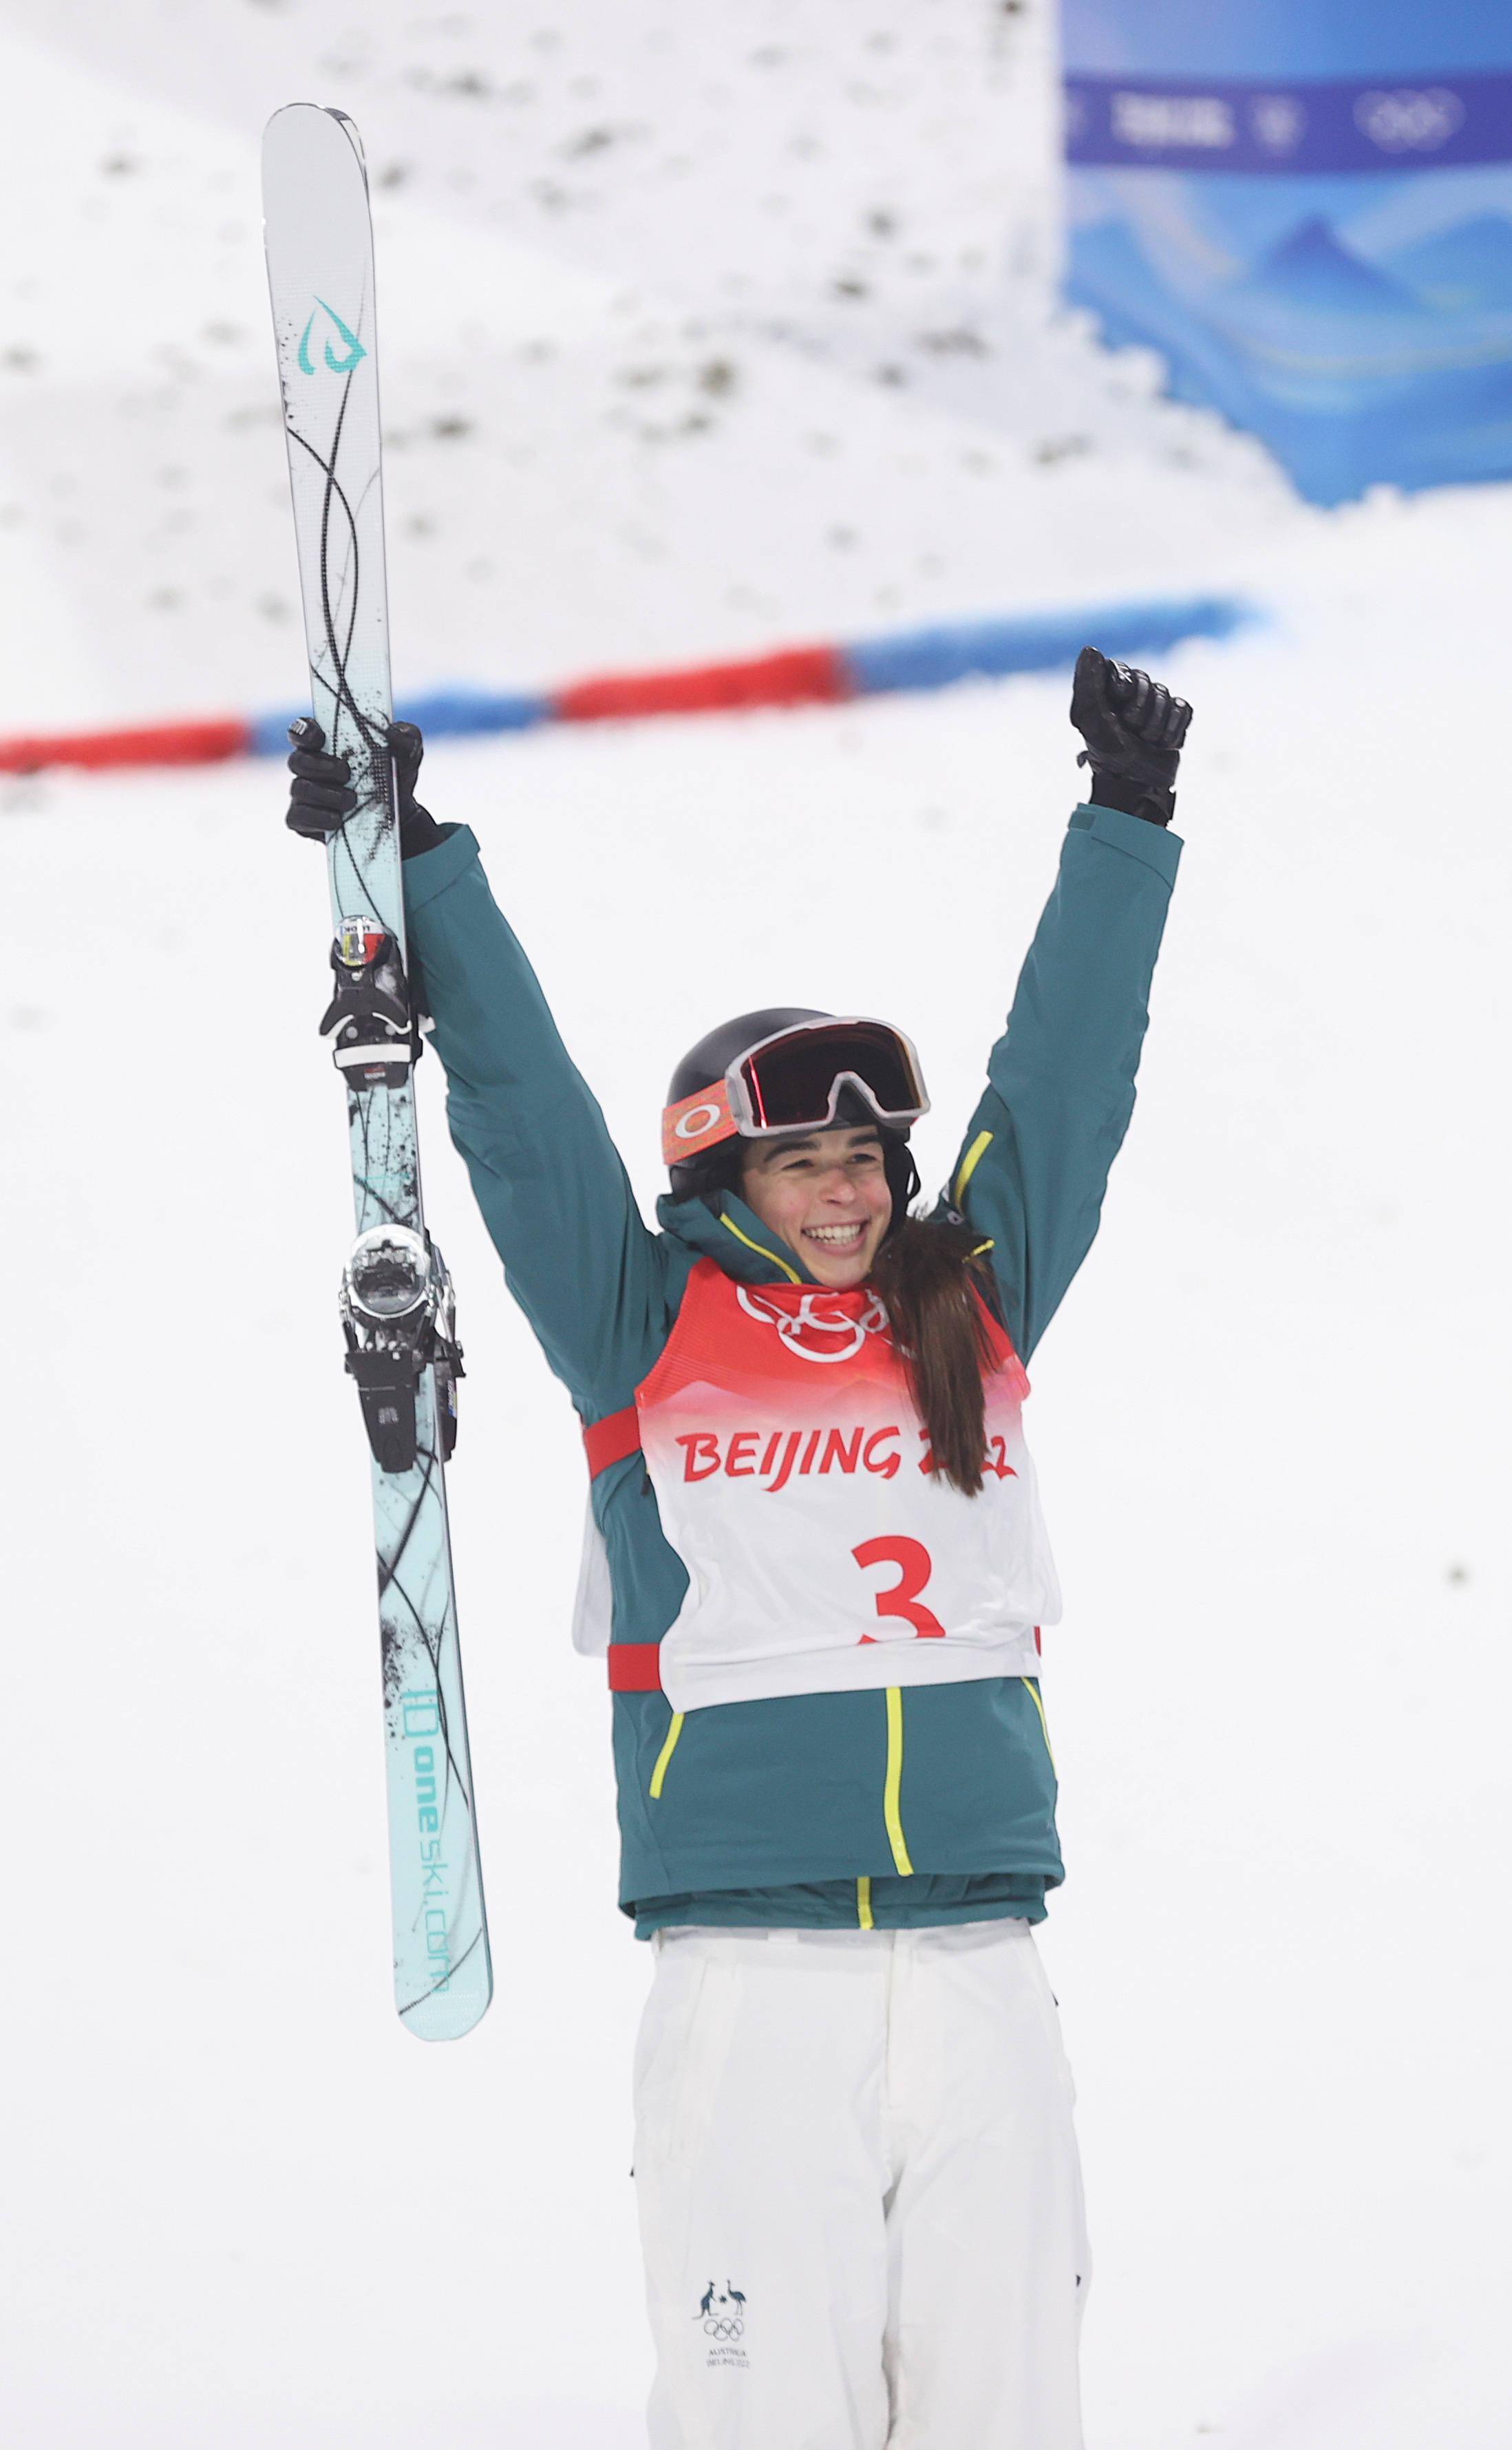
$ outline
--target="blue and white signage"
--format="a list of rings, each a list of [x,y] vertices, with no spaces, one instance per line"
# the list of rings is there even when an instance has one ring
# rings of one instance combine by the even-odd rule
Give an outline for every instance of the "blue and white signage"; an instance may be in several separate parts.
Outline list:
[[[1065,81],[1065,156],[1076,165],[1146,166],[1296,175],[1379,171],[1413,164],[1475,165],[1512,162],[1512,72],[1445,79],[1284,82],[1275,79],[1196,82],[1068,74]]]
[[[1095,311],[1109,340],[1151,343],[1164,354],[1177,396],[1211,403],[1266,440],[1311,498],[1337,502],[1380,480],[1413,486],[1512,476],[1512,8],[1469,0],[1248,0],[1244,10],[1215,9],[1206,0],[1064,0],[1065,138],[1070,216],[1067,296]]]

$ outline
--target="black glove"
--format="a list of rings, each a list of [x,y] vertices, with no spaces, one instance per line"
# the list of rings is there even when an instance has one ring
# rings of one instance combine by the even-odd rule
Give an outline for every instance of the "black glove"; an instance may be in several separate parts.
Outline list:
[[[1163,826],[1172,821],[1179,756],[1192,717],[1192,707],[1143,672],[1109,659],[1089,645],[1080,651],[1075,671],[1070,720],[1087,743],[1076,763],[1091,767],[1095,787],[1089,796],[1096,805],[1117,808]]]
[[[288,728],[292,749],[287,765],[293,778],[286,822],[291,829],[308,839],[325,842],[357,808],[357,794],[350,787],[350,768],[346,756],[325,753],[323,729],[313,717],[301,717]],[[395,760],[398,802],[400,851],[403,860],[422,854],[443,839],[440,828],[415,798],[415,784],[423,754],[423,739],[417,726],[397,721],[389,726],[384,738]]]

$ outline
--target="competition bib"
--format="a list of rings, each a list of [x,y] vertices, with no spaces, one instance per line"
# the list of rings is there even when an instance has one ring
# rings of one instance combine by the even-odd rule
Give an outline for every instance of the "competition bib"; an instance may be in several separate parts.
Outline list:
[[[973,1498],[930,1472],[928,1444],[882,1303],[873,1291],[739,1284],[708,1258],[695,1265],[669,1343],[636,1394],[642,1446],[665,1533],[688,1571],[688,1595],[661,1645],[661,1682],[675,1710],[747,1699],[1037,1673],[1037,1627],[1059,1620],[1060,1597],[1020,1418],[1029,1382],[1006,1334],[986,1312],[996,1364],[986,1381],[984,1488]]]

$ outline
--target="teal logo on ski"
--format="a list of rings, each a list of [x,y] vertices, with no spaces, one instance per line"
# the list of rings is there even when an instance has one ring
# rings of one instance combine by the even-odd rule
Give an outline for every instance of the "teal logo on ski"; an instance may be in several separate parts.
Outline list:
[[[433,1691],[401,1695],[403,1740],[415,1746],[409,1757],[414,1776],[421,1896],[416,1929],[423,1927],[427,1969],[433,1993],[447,1993],[452,1972],[449,1898],[450,1868],[444,1856],[436,1746],[416,1739],[432,1736],[444,1737],[439,1693]]]
[[[337,355],[329,336],[323,340],[324,365],[335,374],[350,373],[368,353],[341,317],[322,300],[318,299],[300,339],[297,360],[300,369],[308,376],[318,371],[310,353],[310,341],[318,312],[323,312],[329,319],[346,350],[346,355]]]

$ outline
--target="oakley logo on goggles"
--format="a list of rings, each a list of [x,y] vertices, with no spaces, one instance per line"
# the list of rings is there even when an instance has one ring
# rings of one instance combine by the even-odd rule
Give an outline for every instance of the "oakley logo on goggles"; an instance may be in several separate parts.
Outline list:
[[[843,1088],[854,1087],[881,1124],[902,1128],[918,1121],[930,1106],[915,1049],[903,1032],[878,1021],[855,1018],[798,1023],[765,1040],[737,1059],[723,1079],[663,1112],[663,1159],[669,1165],[733,1136],[759,1138],[832,1127]]]

